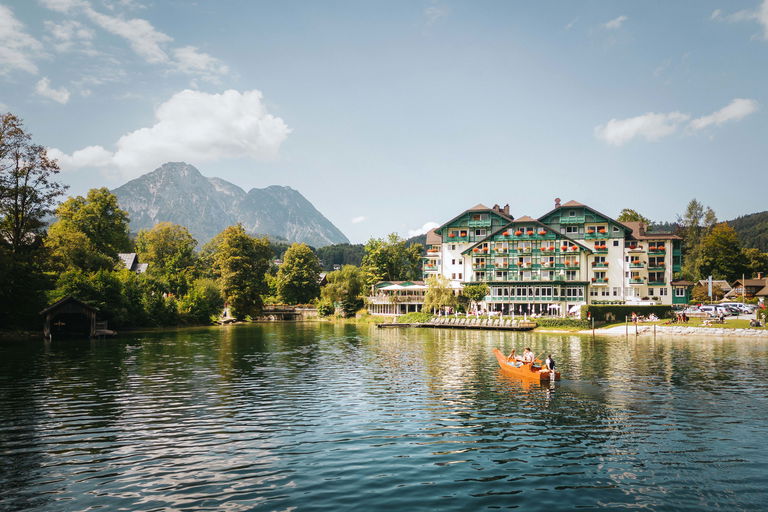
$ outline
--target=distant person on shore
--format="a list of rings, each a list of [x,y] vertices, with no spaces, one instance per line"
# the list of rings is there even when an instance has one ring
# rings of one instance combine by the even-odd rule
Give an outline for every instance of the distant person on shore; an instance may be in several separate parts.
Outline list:
[[[524,351],[522,359],[523,363],[533,363],[535,358],[533,353],[530,348],[526,347]]]

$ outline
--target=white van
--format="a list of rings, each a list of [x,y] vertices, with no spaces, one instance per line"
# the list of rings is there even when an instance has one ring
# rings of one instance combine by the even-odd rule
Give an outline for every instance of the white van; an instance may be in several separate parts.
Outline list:
[[[700,312],[708,313],[708,316],[716,317],[721,315],[725,316],[729,316],[731,313],[726,308],[719,305],[702,305],[699,309]]]

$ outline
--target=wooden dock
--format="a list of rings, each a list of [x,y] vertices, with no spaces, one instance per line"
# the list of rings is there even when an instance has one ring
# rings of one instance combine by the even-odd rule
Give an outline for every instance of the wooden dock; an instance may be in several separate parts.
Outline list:
[[[443,318],[435,321],[424,323],[387,323],[377,324],[377,328],[435,328],[458,329],[487,330],[518,331],[530,331],[536,328],[537,324],[531,321],[491,320],[471,318],[467,319],[461,318]]]

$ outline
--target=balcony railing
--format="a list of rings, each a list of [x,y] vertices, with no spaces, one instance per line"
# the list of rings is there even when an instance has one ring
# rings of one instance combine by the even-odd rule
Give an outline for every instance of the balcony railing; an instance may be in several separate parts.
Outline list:
[[[471,220],[468,222],[468,226],[471,227],[489,227],[492,225],[492,221],[489,219],[485,219],[487,220]]]
[[[583,224],[585,221],[585,217],[583,216],[561,216],[560,220],[560,224]]]
[[[631,278],[629,279],[629,283],[635,285],[644,284],[645,281],[644,278],[640,277],[636,278]]]
[[[593,285],[604,285],[608,283],[608,279],[606,278],[592,278],[591,282],[592,282]]]
[[[447,242],[451,243],[460,242],[466,242],[470,241],[468,236],[460,236],[456,235],[452,237],[451,237],[450,233],[447,237]]]
[[[589,233],[587,230],[584,235],[584,239],[603,239],[608,237],[607,232],[599,232]]]
[[[666,252],[666,248],[664,247],[649,247],[648,250],[648,254],[654,255],[658,255],[665,254]]]
[[[662,286],[666,285],[666,281],[664,280],[657,280],[659,279],[651,281],[648,282],[648,286]]]
[[[644,262],[630,262],[629,265],[630,268],[644,268]]]
[[[592,263],[592,267],[595,268],[608,268],[608,262],[601,262],[595,261],[593,262]]]
[[[657,264],[651,265],[649,262],[648,270],[651,271],[665,271],[666,268],[664,264]]]

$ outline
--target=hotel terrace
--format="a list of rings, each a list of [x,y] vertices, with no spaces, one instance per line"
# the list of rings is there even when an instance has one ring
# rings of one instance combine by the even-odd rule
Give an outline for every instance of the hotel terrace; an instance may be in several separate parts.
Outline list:
[[[490,292],[483,302],[483,309],[508,314],[533,314],[565,315],[585,304],[614,303],[634,303],[683,304],[688,302],[691,283],[673,280],[673,275],[681,267],[681,238],[670,233],[648,232],[646,226],[639,222],[619,222],[583,204],[573,201],[562,204],[556,199],[555,208],[537,219],[525,216],[514,219],[509,212],[509,206],[490,208],[481,204],[469,209],[427,234],[427,251],[424,260],[424,278],[441,273],[458,293],[466,283],[487,282]]]

